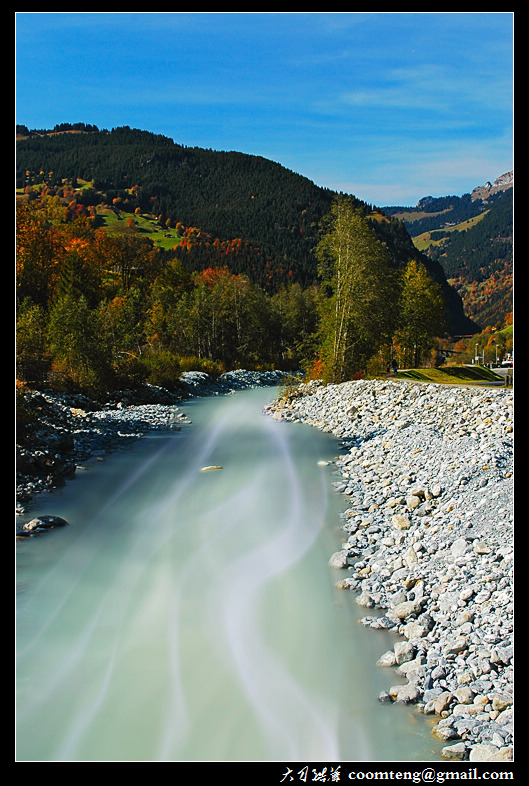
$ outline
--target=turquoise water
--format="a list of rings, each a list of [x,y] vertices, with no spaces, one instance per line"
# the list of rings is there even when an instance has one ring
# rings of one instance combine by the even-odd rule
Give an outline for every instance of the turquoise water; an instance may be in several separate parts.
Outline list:
[[[375,661],[394,641],[387,631],[366,631],[357,621],[361,615],[351,593],[334,589],[339,574],[327,566],[330,554],[341,546],[340,498],[332,489],[332,467],[317,464],[338,454],[335,439],[309,427],[276,421],[262,414],[263,405],[274,398],[274,389],[258,389],[186,403],[183,408],[193,422],[174,434],[154,434],[101,463],[93,461],[63,488],[41,498],[30,515],[51,513],[65,517],[71,525],[17,543],[17,761],[410,761],[438,759],[438,747],[425,721],[413,709],[379,704],[377,694],[399,680],[386,669],[376,668]],[[206,465],[222,466],[218,471],[202,472]]]

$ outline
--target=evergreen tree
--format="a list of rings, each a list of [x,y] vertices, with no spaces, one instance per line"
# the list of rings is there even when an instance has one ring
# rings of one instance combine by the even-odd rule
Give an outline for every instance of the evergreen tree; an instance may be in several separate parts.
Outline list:
[[[434,337],[442,334],[446,327],[446,317],[445,306],[440,287],[431,277],[423,265],[415,260],[410,260],[403,271],[401,292],[399,304],[399,325],[395,337],[395,342],[401,346],[402,365],[407,366],[419,367],[423,356],[432,348]]]

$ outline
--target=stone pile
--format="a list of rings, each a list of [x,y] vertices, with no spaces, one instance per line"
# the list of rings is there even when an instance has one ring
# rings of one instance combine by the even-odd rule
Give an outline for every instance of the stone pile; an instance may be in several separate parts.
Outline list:
[[[378,665],[396,670],[395,686],[379,697],[381,701],[412,703],[436,720],[432,734],[447,743],[441,752],[446,759],[480,761],[511,760],[513,743],[513,409],[512,393],[506,389],[453,387],[393,380],[363,380],[336,385],[310,383],[279,399],[269,408],[275,418],[308,423],[343,440],[344,453],[336,461],[336,491],[344,496],[343,546],[329,561],[344,574],[336,586],[355,591],[363,626],[386,628],[398,634],[394,649],[381,654]]]

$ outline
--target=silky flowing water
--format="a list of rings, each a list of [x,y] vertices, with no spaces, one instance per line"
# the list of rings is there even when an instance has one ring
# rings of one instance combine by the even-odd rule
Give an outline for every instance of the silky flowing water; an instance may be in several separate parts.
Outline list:
[[[399,679],[374,663],[395,642],[390,633],[363,629],[352,593],[334,588],[340,573],[327,566],[330,554],[341,546],[340,497],[332,489],[332,466],[317,463],[334,457],[340,449],[335,439],[307,426],[278,422],[262,413],[263,405],[274,398],[275,389],[265,388],[191,401],[181,407],[193,422],[175,433],[155,433],[101,462],[92,461],[61,489],[40,498],[31,515],[50,513],[65,517],[71,525],[17,543],[17,761],[260,761],[264,762],[419,761],[438,759],[439,749],[423,716],[403,705],[380,705],[377,695]],[[202,472],[206,465],[222,466],[221,470]]]

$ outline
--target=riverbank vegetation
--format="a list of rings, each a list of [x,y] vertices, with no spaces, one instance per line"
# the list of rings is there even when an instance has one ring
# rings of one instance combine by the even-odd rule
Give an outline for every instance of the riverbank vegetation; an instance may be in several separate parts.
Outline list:
[[[93,392],[130,387],[144,382],[173,388],[183,370],[197,369],[215,375],[234,368],[304,370],[332,382],[383,368],[395,357],[399,366],[429,358],[445,328],[442,290],[416,259],[403,266],[396,265],[371,223],[350,198],[338,197],[323,225],[317,251],[320,262],[319,279],[309,284],[287,280],[265,288],[245,273],[233,273],[232,256],[244,255],[246,268],[251,265],[251,257],[260,253],[242,241],[196,241],[201,230],[176,226],[172,231],[179,254],[170,253],[152,242],[139,219],[124,220],[102,227],[92,206],[67,195],[50,195],[44,190],[17,204],[17,378],[23,384]],[[197,246],[209,248],[210,265],[197,270],[187,261]]]

